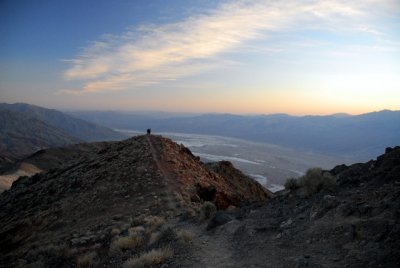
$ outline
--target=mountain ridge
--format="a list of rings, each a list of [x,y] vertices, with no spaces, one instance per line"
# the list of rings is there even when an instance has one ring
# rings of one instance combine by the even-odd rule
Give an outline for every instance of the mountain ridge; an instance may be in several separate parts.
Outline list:
[[[392,111],[385,110],[352,116],[339,116],[335,115],[327,116],[310,116],[270,115],[247,116],[228,114],[207,114],[196,116],[163,118],[159,120],[158,116],[112,112],[81,112],[71,113],[76,116],[111,127],[119,129],[128,129],[137,130],[151,127],[160,132],[170,132],[215,135],[237,138],[253,141],[274,144],[290,148],[313,151],[330,155],[353,158],[357,161],[366,161],[379,155],[382,148],[394,146],[400,143],[400,111]]]
[[[79,143],[86,141],[113,140],[119,140],[127,137],[126,136],[111,129],[93,124],[80,119],[74,118],[56,110],[45,108],[24,103],[16,103],[14,104],[0,103],[0,173],[8,173],[12,172],[16,163],[23,158],[41,149]]]
[[[15,181],[10,189],[0,194],[0,248],[3,253],[0,259],[0,264],[16,264],[23,258],[25,264],[38,265],[41,261],[43,266],[74,267],[75,259],[65,259],[60,251],[76,249],[81,254],[93,249],[93,245],[100,244],[99,250],[105,253],[99,256],[99,262],[108,267],[120,266],[126,255],[114,256],[108,251],[113,244],[111,233],[114,227],[120,229],[127,225],[134,227],[139,224],[147,225],[146,220],[163,217],[163,221],[174,222],[176,217],[191,217],[200,213],[203,202],[213,202],[218,209],[225,209],[229,207],[236,206],[245,201],[260,201],[270,199],[273,195],[248,177],[236,180],[209,170],[186,148],[160,136],[148,135],[135,137],[122,141],[98,143],[92,148],[60,166],[30,177],[22,177]],[[49,258],[56,253],[59,259]],[[142,250],[146,250],[148,246],[144,245]],[[154,233],[161,231],[155,228]]]
[[[70,135],[64,131],[50,125],[37,119],[18,112],[8,110],[0,108],[0,155],[14,159],[25,157],[37,150],[47,147],[61,146],[73,143],[78,143],[83,141]]]
[[[5,109],[19,112],[27,116],[32,117],[58,128],[64,131],[70,135],[84,141],[90,142],[92,141],[115,140],[126,138],[125,136],[110,129],[99,125],[76,118],[54,109],[49,109],[29,104],[23,103],[8,104],[6,103],[0,103],[0,109]]]

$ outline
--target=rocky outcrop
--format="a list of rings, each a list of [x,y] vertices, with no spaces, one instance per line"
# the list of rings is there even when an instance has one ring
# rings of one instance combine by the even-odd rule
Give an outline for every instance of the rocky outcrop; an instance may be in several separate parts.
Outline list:
[[[322,191],[309,196],[301,194],[301,190],[294,190],[278,196],[263,204],[245,206],[230,215],[236,219],[218,229],[221,237],[227,236],[227,241],[234,241],[229,245],[235,248],[234,256],[237,267],[259,266],[264,267],[399,267],[400,262],[400,147],[386,149],[385,154],[372,161],[362,164],[356,164],[349,166],[338,166],[329,172],[337,177],[336,191]]]
[[[210,165],[205,165],[186,148],[182,145],[179,145],[168,139],[155,136],[148,136],[154,146],[155,154],[159,158],[160,170],[163,170],[166,178],[171,178],[171,185],[175,187],[174,191],[187,203],[188,201],[197,202],[210,201],[214,202],[219,209],[225,209],[231,206],[236,206],[245,201],[264,201],[272,197],[272,193],[265,189],[260,184],[243,174],[230,163],[225,161],[217,163],[214,167]]]
[[[239,195],[241,200],[248,202],[259,201],[264,199],[268,199],[273,197],[273,193],[263,187],[259,183],[254,183],[253,179],[251,179],[233,166],[231,162],[227,161],[220,161],[216,162],[206,163],[205,166],[209,171],[214,173],[222,177],[227,185],[236,192],[236,195]]]

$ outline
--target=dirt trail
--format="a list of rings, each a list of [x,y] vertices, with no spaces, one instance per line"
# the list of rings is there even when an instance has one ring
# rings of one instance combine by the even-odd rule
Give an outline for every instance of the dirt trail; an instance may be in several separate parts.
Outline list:
[[[183,267],[196,267],[200,268],[205,267],[222,268],[231,267],[235,267],[235,263],[232,257],[233,256],[233,252],[230,248],[231,243],[226,236],[216,235],[207,231],[204,225],[190,225],[185,229],[191,232],[195,235],[192,242],[193,254],[187,263],[184,261],[180,263]]]
[[[217,236],[206,230],[206,223],[201,224],[197,223],[180,222],[177,220],[174,224],[178,225],[180,228],[193,233],[193,238],[191,246],[193,248],[191,256],[184,256],[184,258],[179,261],[181,267],[197,267],[201,268],[208,267],[222,268],[229,267],[235,267],[235,264],[232,258],[232,250],[229,249],[231,243],[226,236]],[[177,190],[175,179],[176,174],[172,171],[161,157],[163,153],[157,147],[154,143],[154,139],[152,135],[148,135],[147,140],[154,160],[165,182],[166,186],[173,191]],[[176,200],[171,197],[170,206],[176,207]]]
[[[172,188],[177,185],[176,184],[174,179],[175,175],[167,166],[167,164],[163,161],[161,155],[162,157],[163,152],[160,151],[154,144],[154,140],[152,136],[153,135],[147,135],[147,139],[152,155],[153,159],[155,162],[161,174],[164,179],[166,187],[170,188],[171,190],[176,191],[176,188]]]
[[[162,153],[157,149],[153,142],[152,136],[151,135],[147,135],[146,137],[151,151],[152,157],[154,161],[155,162],[163,180],[165,187],[168,188],[173,194],[176,190],[176,188],[174,188],[174,173],[169,170],[164,162],[161,157]],[[177,203],[175,198],[176,197],[171,194],[171,195],[167,196],[165,200],[165,201],[170,209],[177,209]]]

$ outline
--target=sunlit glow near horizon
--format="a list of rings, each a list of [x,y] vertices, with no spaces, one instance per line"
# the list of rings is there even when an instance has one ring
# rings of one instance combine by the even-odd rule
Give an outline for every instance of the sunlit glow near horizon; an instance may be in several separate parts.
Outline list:
[[[168,5],[160,1],[137,1],[112,5],[102,1],[96,6],[80,6],[79,1],[66,2],[61,6],[45,0],[28,5],[14,1],[0,3],[0,34],[11,37],[0,46],[0,98],[2,102],[26,102],[53,108],[104,110],[152,110],[180,112],[211,112],[249,114],[285,113],[292,114],[329,114],[341,112],[355,114],[386,109],[400,110],[400,4],[398,0],[334,1],[291,0],[281,1],[168,1]]]

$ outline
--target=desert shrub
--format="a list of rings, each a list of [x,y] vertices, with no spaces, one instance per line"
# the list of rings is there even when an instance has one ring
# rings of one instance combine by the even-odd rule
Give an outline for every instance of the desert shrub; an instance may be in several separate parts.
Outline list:
[[[285,189],[290,190],[295,190],[299,188],[298,182],[297,179],[293,178],[289,178],[289,180],[288,178],[284,185]]]
[[[121,233],[120,229],[116,228],[113,228],[111,231],[111,235],[114,236],[119,235]]]
[[[96,252],[88,252],[83,255],[78,256],[77,259],[77,266],[80,267],[88,267],[92,265],[93,265],[95,258],[96,260],[97,254]]]
[[[298,183],[299,186],[305,189],[306,194],[313,194],[322,190],[332,190],[335,188],[336,184],[336,180],[334,176],[333,176],[328,172],[321,170],[323,169],[317,168],[314,168],[307,170],[306,174],[299,178]]]
[[[148,267],[158,265],[162,263],[166,260],[172,257],[174,253],[172,249],[169,247],[165,247],[167,248],[158,249],[154,249],[148,252],[142,254],[138,257],[133,257],[128,260],[123,264],[123,268],[131,268]]]
[[[149,238],[148,245],[152,245],[157,242],[158,242],[161,236],[161,232],[158,231],[156,232],[151,233]]]
[[[140,235],[144,233],[146,231],[144,227],[142,226],[136,226],[134,227],[130,228],[129,227],[128,232],[130,236]]]
[[[112,243],[110,247],[110,251],[113,253],[117,253],[121,251],[121,250],[132,249],[142,246],[144,242],[144,240],[142,236],[126,236],[124,237],[119,237],[115,239]]]
[[[152,233],[150,236],[148,245],[151,245],[158,242],[164,243],[168,243],[177,239],[177,234],[175,230],[169,227],[164,227],[166,226],[162,227],[160,231]]]
[[[215,215],[217,209],[216,208],[215,204],[209,201],[207,201],[203,203],[201,208],[202,214],[204,219],[209,219]]]
[[[151,229],[155,229],[162,225],[166,222],[164,218],[158,216],[154,216],[150,215],[151,216],[147,216],[144,220],[145,224],[151,228]]]
[[[177,238],[181,241],[185,242],[186,243],[191,243],[192,239],[193,241],[193,235],[194,237],[193,233],[190,232],[186,230],[180,230],[176,231]]]

